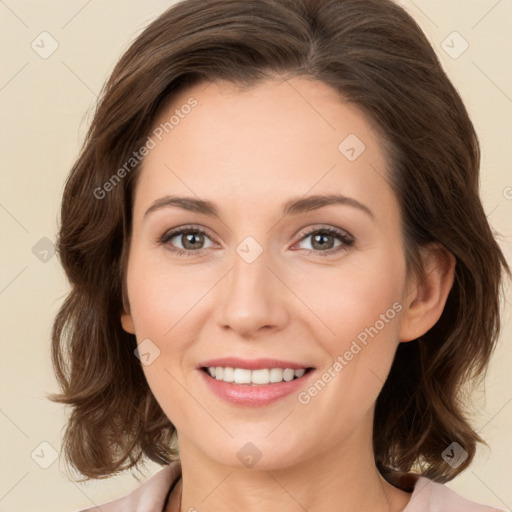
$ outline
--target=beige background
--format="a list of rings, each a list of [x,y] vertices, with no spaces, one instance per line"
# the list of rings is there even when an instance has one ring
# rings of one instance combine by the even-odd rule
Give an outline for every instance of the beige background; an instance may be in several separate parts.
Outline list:
[[[2,478],[0,482],[0,511],[69,512],[120,497],[139,484],[129,473],[110,480],[78,484],[69,480],[58,460],[51,463],[54,450],[59,450],[66,417],[64,408],[45,399],[45,394],[57,390],[50,363],[49,340],[52,321],[68,289],[60,264],[51,252],[51,243],[55,238],[59,205],[64,180],[79,150],[97,93],[122,52],[146,24],[171,4],[167,1],[73,0],[50,1],[0,0],[0,39],[2,50],[0,73],[0,107],[2,113],[0,215],[1,235],[3,244],[0,283],[2,342],[0,420]],[[483,156],[481,183],[483,202],[491,225],[504,236],[500,243],[511,265],[512,173],[512,75],[509,58],[512,48],[512,0],[404,0],[400,3],[416,18],[435,47],[446,70],[465,101],[481,139]],[[475,423],[491,449],[481,448],[472,467],[448,485],[471,499],[512,510],[511,461],[512,394],[510,372],[512,357],[510,310],[507,304],[501,341],[486,380],[486,395],[477,395]],[[58,42],[58,49],[45,60],[30,47],[33,40],[42,47],[41,37],[45,37],[45,50],[51,49],[49,36],[38,36],[45,30]],[[463,49],[464,42],[451,34],[456,30],[470,46],[456,59],[443,49],[443,40],[452,54]],[[156,465],[148,465],[147,477],[160,468]]]

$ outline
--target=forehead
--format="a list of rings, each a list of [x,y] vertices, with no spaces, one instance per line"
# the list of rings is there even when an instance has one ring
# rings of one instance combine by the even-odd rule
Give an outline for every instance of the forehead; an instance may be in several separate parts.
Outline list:
[[[387,162],[381,139],[372,120],[353,104],[347,103],[336,91],[326,84],[309,78],[293,78],[288,80],[268,79],[253,86],[242,88],[230,82],[222,81],[200,83],[181,91],[161,112],[150,135],[156,144],[144,160],[137,193],[146,203],[165,193],[185,193],[206,199],[212,197],[253,206],[272,199],[279,201],[278,207],[287,197],[315,193],[342,193],[368,203],[394,201],[394,196],[385,179]]]

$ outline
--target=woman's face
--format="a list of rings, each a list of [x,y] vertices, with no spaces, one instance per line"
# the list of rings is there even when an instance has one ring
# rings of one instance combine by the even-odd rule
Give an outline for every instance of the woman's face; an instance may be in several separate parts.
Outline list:
[[[398,201],[386,180],[386,161],[378,135],[366,117],[353,106],[343,103],[332,88],[318,81],[295,77],[289,81],[267,80],[244,92],[228,82],[202,83],[180,93],[156,124],[135,193],[132,237],[126,276],[130,311],[122,315],[123,328],[136,334],[147,381],[159,404],[176,427],[181,444],[220,463],[238,467],[249,466],[260,457],[259,467],[283,468],[322,453],[330,453],[351,443],[371,442],[373,406],[387,376],[398,342],[406,338],[401,331],[407,288]],[[216,379],[208,375],[203,367],[239,368],[216,373]],[[345,196],[343,201],[325,201],[336,196]],[[183,234],[172,233],[185,226]]]

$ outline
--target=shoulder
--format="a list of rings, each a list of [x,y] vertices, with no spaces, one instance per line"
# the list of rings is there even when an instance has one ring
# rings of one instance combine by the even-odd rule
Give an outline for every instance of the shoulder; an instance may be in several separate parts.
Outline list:
[[[180,461],[175,461],[158,471],[147,480],[132,491],[126,495],[118,499],[86,509],[82,509],[75,512],[162,512],[168,495],[181,476],[181,465]]]
[[[443,484],[435,482],[423,476],[419,476],[417,480],[410,500],[403,512],[503,512],[503,510],[468,500],[450,488]]]

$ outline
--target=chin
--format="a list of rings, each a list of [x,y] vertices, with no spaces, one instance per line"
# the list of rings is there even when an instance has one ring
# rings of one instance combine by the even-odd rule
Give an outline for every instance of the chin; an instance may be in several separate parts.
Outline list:
[[[270,440],[262,434],[256,436],[245,435],[231,439],[226,443],[213,443],[201,450],[213,460],[219,464],[238,469],[259,470],[279,470],[288,468],[301,462],[305,457],[305,448],[304,443],[295,443],[285,442],[281,439]]]

